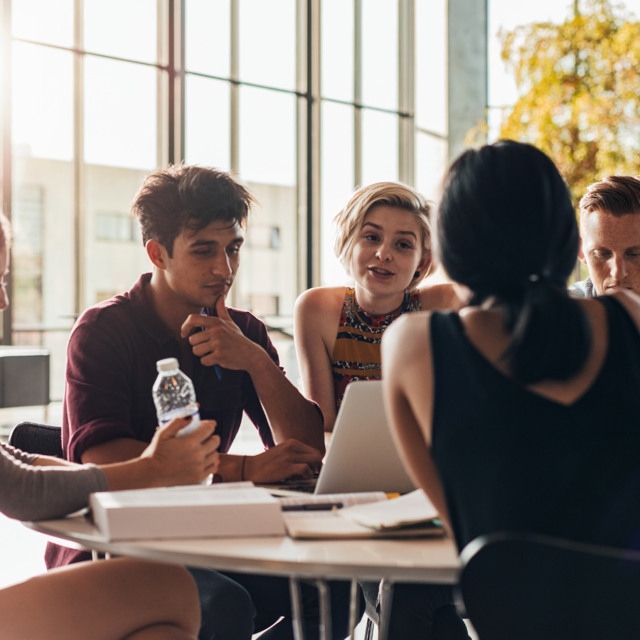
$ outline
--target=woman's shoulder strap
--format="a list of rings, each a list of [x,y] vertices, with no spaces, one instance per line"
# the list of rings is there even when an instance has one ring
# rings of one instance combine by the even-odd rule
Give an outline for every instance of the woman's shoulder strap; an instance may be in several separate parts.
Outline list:
[[[406,291],[404,299],[402,313],[406,313],[413,312],[422,311],[421,296],[420,290],[416,288],[412,291]]]

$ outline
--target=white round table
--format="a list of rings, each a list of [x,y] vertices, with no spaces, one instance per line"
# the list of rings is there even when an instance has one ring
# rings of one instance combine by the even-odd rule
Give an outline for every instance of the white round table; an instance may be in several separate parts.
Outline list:
[[[355,628],[357,580],[366,581],[384,580],[388,602],[394,582],[456,584],[460,565],[456,548],[452,540],[447,538],[391,539],[297,540],[285,537],[162,539],[108,542],[94,526],[83,517],[77,516],[58,520],[24,523],[27,527],[53,538],[56,543],[75,548],[94,550],[110,554],[229,571],[286,576],[290,579],[295,637],[302,640],[303,632],[300,613],[299,580],[314,580],[319,588],[321,616],[321,638],[330,637],[330,617],[325,581],[341,579],[352,581],[352,604],[351,629]],[[383,640],[386,636],[390,611],[386,608],[381,615],[379,638]]]

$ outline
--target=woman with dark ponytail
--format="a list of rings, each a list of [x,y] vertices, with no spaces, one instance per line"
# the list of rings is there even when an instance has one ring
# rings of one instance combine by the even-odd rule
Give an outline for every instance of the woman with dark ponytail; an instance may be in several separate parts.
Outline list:
[[[397,321],[383,337],[384,394],[395,435],[412,474],[434,502],[461,549],[475,537],[497,531],[527,531],[625,548],[639,547],[640,503],[640,299],[627,291],[586,301],[570,298],[565,285],[576,262],[579,245],[577,222],[566,185],[552,161],[535,147],[509,140],[466,152],[449,168],[436,222],[438,255],[450,278],[469,292],[470,305],[458,313],[413,314]]]

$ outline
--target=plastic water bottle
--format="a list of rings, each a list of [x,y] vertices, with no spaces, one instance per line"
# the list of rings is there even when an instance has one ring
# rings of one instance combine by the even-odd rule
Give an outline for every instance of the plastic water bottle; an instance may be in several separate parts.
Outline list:
[[[178,432],[177,436],[184,436],[196,430],[200,423],[200,419],[194,387],[191,379],[181,371],[176,358],[169,358],[158,361],[156,364],[159,374],[153,386],[152,394],[160,426],[164,426],[173,419],[180,417],[192,416],[192,420],[188,425]]]

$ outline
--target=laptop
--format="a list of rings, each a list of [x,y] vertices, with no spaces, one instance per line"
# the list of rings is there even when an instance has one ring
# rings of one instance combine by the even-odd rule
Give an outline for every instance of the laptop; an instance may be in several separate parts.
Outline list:
[[[348,385],[337,417],[328,450],[315,489],[315,494],[325,494],[375,491],[407,493],[417,488],[407,473],[393,441],[384,410],[381,381],[354,381]]]

